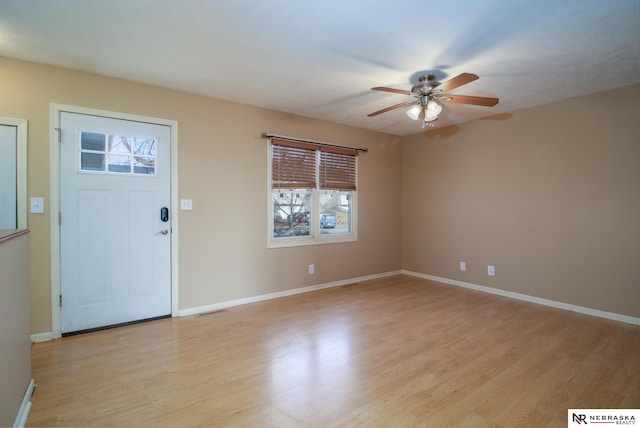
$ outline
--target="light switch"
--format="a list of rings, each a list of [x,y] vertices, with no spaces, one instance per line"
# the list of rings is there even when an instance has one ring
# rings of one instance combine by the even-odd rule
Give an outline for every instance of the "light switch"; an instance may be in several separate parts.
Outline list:
[[[192,210],[192,200],[190,199],[181,199],[180,208],[182,210]]]
[[[30,213],[44,213],[44,198],[40,197],[32,197],[30,200]]]

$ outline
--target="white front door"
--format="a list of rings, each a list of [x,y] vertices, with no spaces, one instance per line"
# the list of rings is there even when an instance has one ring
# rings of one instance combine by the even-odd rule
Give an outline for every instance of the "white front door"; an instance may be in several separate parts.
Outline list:
[[[170,132],[170,126],[153,124],[74,113],[60,112],[60,213],[61,327],[62,333],[67,333],[137,321],[171,314],[171,273]]]

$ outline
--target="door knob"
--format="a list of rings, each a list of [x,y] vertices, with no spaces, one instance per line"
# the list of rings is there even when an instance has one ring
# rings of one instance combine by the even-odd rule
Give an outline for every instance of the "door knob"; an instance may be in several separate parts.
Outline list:
[[[162,234],[160,235],[167,235],[169,233],[168,229],[164,229],[160,230],[157,234],[156,232],[156,235]]]

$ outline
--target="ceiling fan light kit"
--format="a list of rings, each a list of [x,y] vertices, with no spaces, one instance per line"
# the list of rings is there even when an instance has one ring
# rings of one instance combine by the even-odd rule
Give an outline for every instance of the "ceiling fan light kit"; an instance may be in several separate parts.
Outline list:
[[[422,109],[421,108],[420,106],[416,105],[406,111],[406,113],[411,119],[416,120],[418,119]]]
[[[436,80],[434,75],[421,76],[418,83],[413,86],[410,91],[403,90],[385,87],[374,87],[373,90],[410,95],[416,98],[416,100],[400,103],[372,113],[368,114],[369,118],[401,107],[412,106],[406,113],[411,119],[415,120],[422,119],[422,127],[434,127],[437,119],[442,110],[442,106],[436,101],[463,104],[476,105],[490,107],[495,105],[499,102],[499,98],[458,95],[451,95],[445,92],[449,91],[478,79],[477,75],[469,73],[463,73],[442,84]]]
[[[425,102],[421,102],[419,105],[415,105],[405,112],[411,119],[415,120],[422,119],[422,127],[434,127],[437,119],[443,108],[435,101],[431,99]]]

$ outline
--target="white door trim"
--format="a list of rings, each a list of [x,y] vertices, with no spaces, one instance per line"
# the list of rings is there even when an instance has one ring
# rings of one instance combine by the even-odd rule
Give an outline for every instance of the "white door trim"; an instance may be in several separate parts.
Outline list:
[[[61,312],[59,304],[59,297],[61,293],[60,274],[60,226],[58,221],[60,209],[60,173],[59,168],[60,152],[58,127],[60,127],[60,112],[66,112],[148,123],[169,126],[171,130],[171,209],[172,217],[171,250],[171,312],[174,317],[179,315],[178,294],[178,215],[179,211],[178,196],[178,121],[102,110],[52,103],[50,103],[50,198],[51,258],[51,293],[52,315],[52,335],[53,339],[61,337]]]

